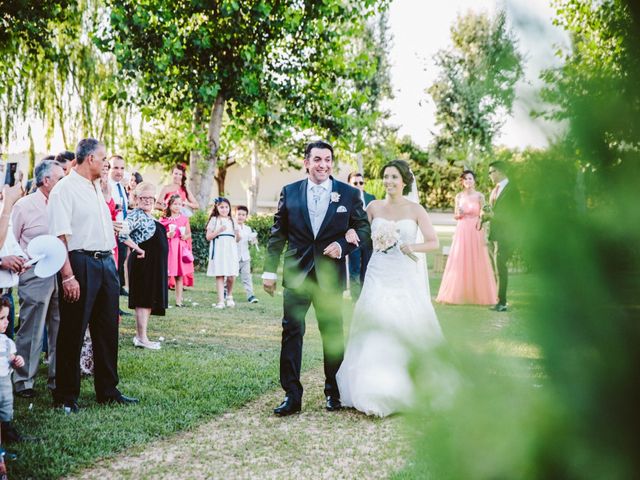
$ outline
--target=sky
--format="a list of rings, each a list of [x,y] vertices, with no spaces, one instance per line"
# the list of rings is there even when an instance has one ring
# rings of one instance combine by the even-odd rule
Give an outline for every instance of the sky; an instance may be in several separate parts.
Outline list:
[[[393,0],[389,12],[389,24],[392,36],[392,46],[390,51],[391,77],[394,99],[385,104],[391,112],[390,124],[398,126],[400,135],[410,135],[415,142],[423,147],[428,145],[437,127],[434,122],[435,106],[425,90],[434,82],[438,72],[432,60],[436,52],[450,45],[450,28],[458,15],[469,10],[494,13],[499,9],[505,9],[509,24],[518,40],[520,50],[525,56],[525,77],[517,86],[517,97],[512,116],[507,119],[497,143],[512,147],[544,147],[553,136],[558,134],[559,126],[540,121],[533,121],[528,113],[538,105],[534,91],[541,85],[539,75],[542,70],[558,64],[558,60],[554,53],[560,45],[568,49],[569,41],[566,33],[552,24],[553,10],[550,5],[550,0],[509,0],[498,2],[490,0]]]
[[[525,58],[525,78],[517,87],[517,98],[512,117],[507,118],[501,135],[497,140],[498,144],[523,148],[527,146],[542,147],[559,131],[559,126],[531,120],[529,113],[536,106],[535,89],[540,86],[539,75],[541,70],[559,63],[554,53],[558,46],[569,47],[568,37],[562,30],[552,25],[553,11],[548,0],[444,0],[392,0],[389,12],[389,21],[393,45],[390,50],[391,78],[394,98],[384,104],[391,112],[390,124],[399,127],[399,135],[409,135],[419,145],[426,147],[432,138],[432,132],[438,131],[434,121],[434,104],[425,92],[425,88],[432,84],[438,73],[432,60],[436,52],[450,44],[449,31],[458,14],[468,10],[494,12],[498,9],[506,10],[509,23],[519,41],[519,47]],[[37,152],[45,151],[42,125],[32,124]],[[9,146],[9,152],[21,152],[29,149],[27,138],[16,138]],[[61,140],[57,134],[53,140],[52,151],[62,150]]]

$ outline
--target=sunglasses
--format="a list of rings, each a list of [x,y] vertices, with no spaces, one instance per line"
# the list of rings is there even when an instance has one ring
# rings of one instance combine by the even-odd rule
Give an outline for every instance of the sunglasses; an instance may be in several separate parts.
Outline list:
[[[363,181],[355,181],[354,180],[353,185],[357,186],[360,185],[358,186],[363,186],[365,182]]]

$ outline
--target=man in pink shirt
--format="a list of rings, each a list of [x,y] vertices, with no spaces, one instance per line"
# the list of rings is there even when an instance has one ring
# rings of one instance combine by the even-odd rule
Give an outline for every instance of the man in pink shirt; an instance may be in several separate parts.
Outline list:
[[[38,368],[45,323],[48,331],[48,350],[49,354],[48,386],[51,390],[55,389],[56,342],[60,318],[58,302],[58,289],[55,276],[44,278],[36,277],[32,268],[21,275],[18,287],[20,310],[20,327],[15,338],[17,351],[24,359],[24,366],[15,370],[14,379],[16,395],[26,398],[35,397],[34,380]],[[64,169],[53,160],[44,160],[35,168],[35,179],[37,188],[35,192],[20,199],[13,208],[13,233],[24,253],[30,241],[35,237],[49,233],[49,221],[46,208],[50,191],[53,187],[64,175]]]

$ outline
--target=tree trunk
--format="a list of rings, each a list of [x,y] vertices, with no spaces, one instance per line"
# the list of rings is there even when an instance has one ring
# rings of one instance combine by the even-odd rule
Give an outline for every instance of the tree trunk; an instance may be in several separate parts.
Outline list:
[[[201,208],[206,209],[211,198],[211,193],[215,172],[222,125],[222,119],[224,110],[225,100],[224,96],[220,93],[217,97],[211,109],[211,113],[209,121],[207,134],[208,144],[208,152],[205,161],[203,162],[199,151],[190,151],[191,182],[190,183],[192,192],[195,196]],[[201,110],[197,106],[194,115],[194,131],[199,134],[200,128]]]
[[[251,161],[251,183],[247,193],[248,195],[248,204],[249,212],[252,216],[257,213],[257,207],[260,176],[258,150],[258,144],[257,140],[253,140],[253,145]]]
[[[225,196],[225,186],[227,170],[226,166],[223,168],[218,168],[215,176],[215,180],[217,187],[218,196]]]

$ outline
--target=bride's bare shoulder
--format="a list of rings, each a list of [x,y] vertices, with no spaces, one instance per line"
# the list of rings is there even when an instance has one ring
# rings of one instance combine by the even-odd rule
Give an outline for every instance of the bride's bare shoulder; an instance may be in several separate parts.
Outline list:
[[[366,206],[367,211],[373,212],[377,210],[379,210],[378,209],[382,203],[382,200],[373,200]]]

